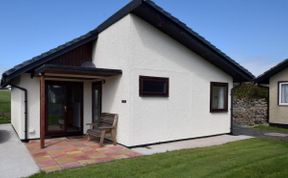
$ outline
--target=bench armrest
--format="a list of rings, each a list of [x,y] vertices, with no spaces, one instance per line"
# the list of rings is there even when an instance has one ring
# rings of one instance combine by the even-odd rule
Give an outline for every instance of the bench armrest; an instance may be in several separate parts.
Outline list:
[[[96,123],[86,123],[86,125],[99,125]]]
[[[99,126],[98,125],[98,123],[88,123],[85,125],[89,125],[90,127],[91,128]]]
[[[113,129],[112,125],[111,127],[105,126],[107,127],[99,127],[100,130]]]

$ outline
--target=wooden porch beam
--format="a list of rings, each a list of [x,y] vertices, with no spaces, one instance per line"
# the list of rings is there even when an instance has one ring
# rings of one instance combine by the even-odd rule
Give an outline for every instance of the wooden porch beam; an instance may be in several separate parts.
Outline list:
[[[45,79],[44,75],[41,75],[40,78],[40,146],[41,148],[45,148],[45,111],[46,113],[45,109],[46,107],[45,105],[46,103],[45,98],[46,100],[45,93]]]

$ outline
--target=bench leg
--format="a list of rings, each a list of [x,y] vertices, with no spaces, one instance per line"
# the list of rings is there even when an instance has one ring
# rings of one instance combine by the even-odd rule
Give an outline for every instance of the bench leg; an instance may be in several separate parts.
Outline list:
[[[111,130],[113,144],[116,145],[116,132],[113,128],[112,131]]]
[[[100,142],[100,146],[102,147],[104,142],[105,132],[106,131],[101,131]]]

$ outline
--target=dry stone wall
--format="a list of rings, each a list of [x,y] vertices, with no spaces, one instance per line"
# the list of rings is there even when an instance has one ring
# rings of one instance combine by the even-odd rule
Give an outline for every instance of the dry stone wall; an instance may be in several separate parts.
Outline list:
[[[249,99],[244,98],[240,99],[233,99],[233,122],[239,125],[247,125],[251,126],[256,124],[260,124],[267,123],[268,121],[268,103],[267,99],[264,98],[260,99]]]

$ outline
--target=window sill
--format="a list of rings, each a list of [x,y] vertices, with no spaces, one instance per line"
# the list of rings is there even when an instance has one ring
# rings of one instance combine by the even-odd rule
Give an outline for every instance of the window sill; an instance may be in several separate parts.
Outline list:
[[[288,103],[286,104],[287,103],[283,104],[285,103],[279,103],[278,106],[283,107],[288,107]]]
[[[210,113],[227,113],[229,111],[225,109],[221,110],[223,109],[220,109],[214,110],[216,109],[212,110],[210,110]]]

